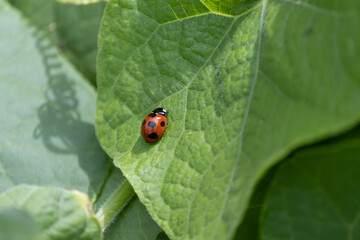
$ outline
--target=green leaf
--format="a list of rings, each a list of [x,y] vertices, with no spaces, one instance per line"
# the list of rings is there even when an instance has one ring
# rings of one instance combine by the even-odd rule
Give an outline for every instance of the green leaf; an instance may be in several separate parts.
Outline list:
[[[6,212],[10,208],[16,208],[24,212],[13,213],[12,209],[12,215],[8,219],[9,228],[4,231],[19,231],[18,228],[22,229],[22,225],[18,225],[15,229],[11,222],[15,219],[15,223],[25,222],[27,225],[24,226],[27,233],[31,232],[29,228],[32,224],[34,228],[33,235],[35,235],[37,226],[41,233],[38,233],[42,239],[49,239],[64,240],[69,239],[90,240],[101,239],[101,231],[100,226],[89,207],[89,200],[85,194],[78,192],[71,192],[56,188],[23,185],[12,188],[0,195],[0,208],[2,213]],[[20,217],[24,217],[24,213],[28,216],[21,220]],[[24,230],[20,230],[19,234]],[[5,232],[0,232],[0,235]],[[12,232],[10,234],[16,234]]]
[[[76,4],[83,5],[95,3],[103,1],[108,1],[106,0],[56,0],[62,3],[67,3]]]
[[[353,134],[345,139],[330,142],[298,151],[289,158],[279,169],[272,183],[263,212],[262,231],[262,239],[267,240],[275,239],[314,240],[333,239],[331,240],[360,239],[360,227],[359,223],[360,209],[359,201],[360,195],[358,190],[360,183],[359,171],[360,167],[360,127]]]
[[[40,240],[40,231],[39,227],[35,221],[25,212],[14,208],[4,208],[0,210],[0,239],[13,240]]]
[[[242,218],[255,184],[268,168],[295,148],[341,132],[354,126],[360,119],[360,69],[358,65],[360,53],[360,5],[358,0],[346,0],[340,4],[338,0],[303,2],[287,0],[258,1],[251,9],[245,8],[246,1],[226,1],[234,4],[234,9],[248,9],[244,12],[223,10],[218,0],[205,5],[196,0],[180,2],[174,1],[112,0],[107,5],[101,27],[99,39],[98,72],[98,96],[96,120],[97,135],[102,146],[121,169],[152,216],[172,239],[230,239]],[[143,117],[157,107],[164,107],[170,110],[165,136],[155,144],[146,144],[141,136],[140,128]]]
[[[95,63],[97,51],[97,38],[100,22],[106,2],[102,2],[94,4],[83,5],[63,4],[53,0],[39,0],[35,1],[19,0],[9,0],[10,3],[17,8],[36,26],[49,36],[58,48],[92,84],[96,86],[96,76]]]
[[[0,80],[2,84],[0,90],[0,107],[1,111],[0,124],[0,192],[14,186],[23,183],[45,186],[57,186],[67,189],[75,189],[87,193],[93,201],[99,192],[111,166],[105,154],[100,147],[95,136],[94,126],[95,102],[96,95],[94,90],[80,74],[66,61],[61,57],[42,33],[29,25],[12,7],[2,0],[0,0],[0,46],[2,50],[0,56]]]
[[[123,240],[128,239],[135,240],[155,240],[157,236],[162,230],[151,217],[144,206],[137,197],[131,201],[124,210],[117,216],[117,220],[105,231],[104,240]]]

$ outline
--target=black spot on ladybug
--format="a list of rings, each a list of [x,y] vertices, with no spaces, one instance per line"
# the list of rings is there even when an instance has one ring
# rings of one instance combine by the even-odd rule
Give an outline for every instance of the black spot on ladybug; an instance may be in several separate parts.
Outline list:
[[[143,126],[145,123],[145,118],[142,123]]]
[[[150,121],[149,120],[148,125],[150,128],[155,128],[156,127],[156,123],[154,121]]]
[[[165,122],[163,121],[159,124],[163,127],[165,126]]]
[[[152,111],[151,113],[147,115],[150,117],[155,117],[157,115],[153,112]]]
[[[149,133],[148,138],[153,139],[157,139],[158,137],[157,132],[156,134],[155,132],[150,134]]]

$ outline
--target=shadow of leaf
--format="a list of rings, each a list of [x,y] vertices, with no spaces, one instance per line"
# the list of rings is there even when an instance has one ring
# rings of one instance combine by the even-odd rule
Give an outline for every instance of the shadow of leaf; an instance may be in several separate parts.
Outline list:
[[[95,130],[93,124],[82,121],[79,109],[79,101],[77,97],[77,93],[79,86],[75,87],[75,82],[62,66],[63,64],[57,53],[52,46],[51,42],[40,32],[34,32],[37,39],[37,47],[43,57],[43,63],[46,69],[46,75],[48,80],[45,95],[46,101],[38,109],[39,124],[35,129],[33,135],[35,139],[41,139],[44,145],[51,151],[58,154],[76,154],[78,158],[79,164],[87,175],[90,183],[88,194],[97,194],[101,192],[102,185],[111,166],[111,164],[106,155],[102,150],[95,135]]]

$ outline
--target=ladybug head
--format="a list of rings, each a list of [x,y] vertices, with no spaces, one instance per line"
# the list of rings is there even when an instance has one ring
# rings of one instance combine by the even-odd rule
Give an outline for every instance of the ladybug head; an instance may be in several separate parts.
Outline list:
[[[168,111],[164,108],[157,108],[153,110],[154,113],[162,115],[166,117],[168,113]]]

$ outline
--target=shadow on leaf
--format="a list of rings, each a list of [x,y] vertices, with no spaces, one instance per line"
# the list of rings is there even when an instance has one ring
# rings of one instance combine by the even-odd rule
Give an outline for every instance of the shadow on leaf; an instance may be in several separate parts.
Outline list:
[[[46,75],[48,80],[45,94],[46,102],[38,108],[39,125],[35,129],[33,135],[36,140],[40,138],[45,146],[50,150],[58,154],[75,154],[77,155],[80,166],[88,176],[92,189],[88,189],[91,194],[93,192],[98,193],[110,164],[105,154],[101,149],[96,139],[94,125],[82,121],[79,111],[79,101],[76,95],[75,83],[68,75],[55,49],[51,46],[51,42],[40,32],[34,32],[37,40],[37,47],[43,57],[43,62],[46,69]]]

